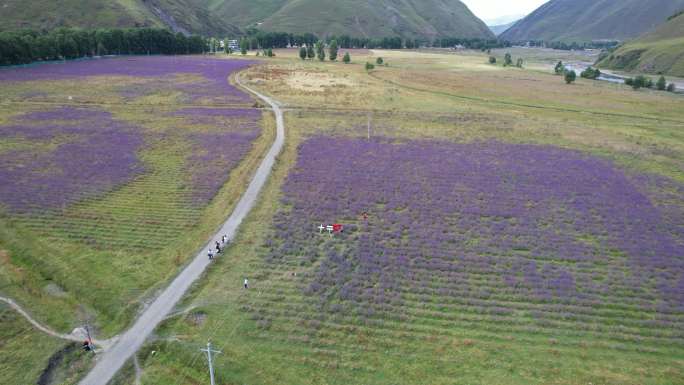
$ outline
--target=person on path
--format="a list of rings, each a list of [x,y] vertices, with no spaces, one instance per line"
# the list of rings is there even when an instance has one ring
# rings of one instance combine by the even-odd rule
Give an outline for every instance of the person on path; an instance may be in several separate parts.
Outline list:
[[[214,255],[213,250],[210,248],[209,247],[208,254],[209,260],[212,260]]]
[[[225,235],[222,236],[222,241],[221,241],[223,246],[225,247],[225,246],[227,242],[227,236]]]
[[[220,245],[218,241],[216,241],[215,244],[216,249],[217,253],[221,253],[221,250]]]
[[[247,278],[245,278],[244,281],[244,288],[247,289],[249,288],[249,283]]]

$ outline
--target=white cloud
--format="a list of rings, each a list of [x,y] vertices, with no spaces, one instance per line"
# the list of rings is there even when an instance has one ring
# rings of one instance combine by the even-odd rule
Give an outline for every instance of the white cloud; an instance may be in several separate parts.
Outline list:
[[[514,15],[525,15],[530,13],[549,0],[461,0],[480,18],[485,21],[492,20],[505,16]]]

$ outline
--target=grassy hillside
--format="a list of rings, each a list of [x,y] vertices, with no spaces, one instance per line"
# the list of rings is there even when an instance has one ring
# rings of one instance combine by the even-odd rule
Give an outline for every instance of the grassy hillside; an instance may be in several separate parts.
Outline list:
[[[167,26],[175,31],[218,35],[238,32],[237,28],[213,14],[200,2],[193,0],[91,0],[86,1],[78,0],[49,1],[41,0],[27,2],[18,0],[8,0],[3,3],[2,13],[0,11],[0,31],[28,28],[37,29],[50,29],[58,27],[82,27],[86,28]]]
[[[210,6],[223,19],[242,27],[255,26],[265,30],[299,33],[312,32],[322,36],[329,35],[345,34],[370,37],[399,35],[407,37],[431,38],[437,36],[480,37],[494,37],[484,23],[472,14],[464,4],[457,0],[430,0],[426,1],[408,0],[383,0],[370,2],[359,0],[336,1],[332,0],[259,0],[255,2],[242,0],[208,0]]]
[[[684,8],[684,0],[652,0],[647,2],[640,0],[551,0],[523,19],[501,35],[502,38],[512,41],[533,40],[562,41],[586,41],[604,39],[611,39],[622,40],[636,37],[654,28],[675,12]]]
[[[684,15],[679,15],[653,31],[635,40],[624,45],[600,62],[600,67],[622,70],[649,73],[660,73],[678,76],[684,76]]]

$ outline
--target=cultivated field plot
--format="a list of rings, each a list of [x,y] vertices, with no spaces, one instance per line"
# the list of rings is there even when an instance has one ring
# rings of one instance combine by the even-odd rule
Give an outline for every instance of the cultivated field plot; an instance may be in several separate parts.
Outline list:
[[[205,357],[196,349],[210,339],[223,353],[214,360],[219,383],[386,384],[680,384],[684,375],[684,312],[682,298],[684,251],[684,143],[681,98],[580,80],[569,89],[555,75],[486,65],[487,56],[376,51],[354,57],[355,64],[346,65],[278,59],[246,71],[250,84],[286,103],[288,143],[269,187],[225,259],[218,260],[205,285],[188,298],[181,313],[158,330],[159,338],[142,351],[143,383],[208,382]],[[331,236],[317,229],[320,224],[344,223],[345,232]],[[368,73],[362,65],[380,55],[391,64]],[[477,86],[501,83],[501,92]],[[240,287],[245,276],[250,279],[250,290]]]
[[[255,163],[269,144],[271,134],[264,135],[262,112],[253,107],[254,100],[228,83],[230,74],[247,66],[250,62],[184,57],[131,57],[45,65],[0,71],[0,99],[0,210],[0,293],[14,298],[51,327],[68,332],[89,318],[101,336],[118,332],[133,316],[150,289],[172,275],[222,222],[241,193]]]
[[[392,331],[449,337],[457,336],[460,330],[481,331],[482,335],[496,338],[496,333],[529,333],[531,338],[573,337],[590,338],[616,348],[666,352],[684,347],[684,260],[683,207],[667,203],[684,195],[684,185],[661,179],[625,175],[610,164],[575,152],[547,147],[492,143],[459,145],[435,142],[396,143],[321,137],[303,143],[297,164],[284,185],[283,209],[276,217],[274,239],[265,245],[267,264],[276,276],[289,278],[286,272],[314,267],[294,292],[286,284],[274,294],[261,296],[264,303],[259,309],[265,320],[294,316],[289,325],[303,325],[321,328],[349,325],[377,327],[376,334],[390,336]],[[353,223],[344,234],[331,237],[317,233],[314,223]],[[308,332],[307,328],[286,328],[289,333]],[[391,339],[383,341],[382,346],[393,346]],[[291,299],[296,303],[281,300],[283,295]],[[358,219],[365,211],[369,219]]]

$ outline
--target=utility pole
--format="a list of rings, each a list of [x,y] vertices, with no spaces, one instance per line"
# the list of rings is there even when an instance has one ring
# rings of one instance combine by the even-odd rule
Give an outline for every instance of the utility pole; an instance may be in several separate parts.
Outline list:
[[[212,353],[219,354],[223,353],[221,351],[213,350],[211,347],[211,343],[209,340],[207,343],[207,348],[205,349],[199,349],[202,351],[207,353],[207,357],[208,361],[210,376],[211,385],[215,385],[214,372],[213,368]]]

